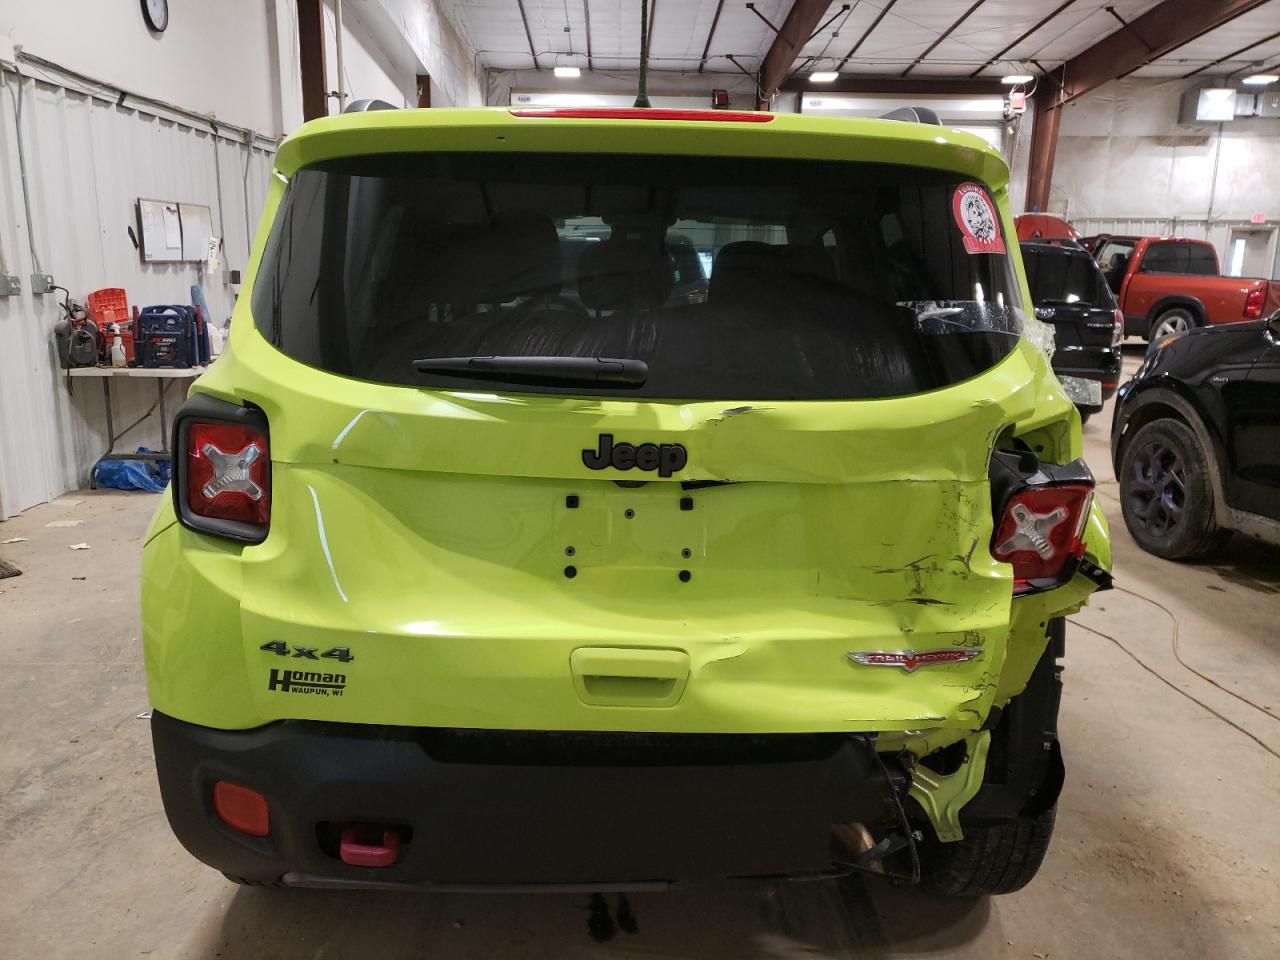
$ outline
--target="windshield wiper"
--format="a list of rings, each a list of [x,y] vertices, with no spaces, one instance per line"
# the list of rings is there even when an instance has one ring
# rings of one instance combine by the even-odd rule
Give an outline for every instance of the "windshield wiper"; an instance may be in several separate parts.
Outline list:
[[[632,387],[642,386],[647,381],[648,367],[644,361],[633,359],[600,358],[565,356],[464,356],[456,357],[423,358],[413,361],[413,366],[420,372],[489,380],[562,384],[605,384]]]

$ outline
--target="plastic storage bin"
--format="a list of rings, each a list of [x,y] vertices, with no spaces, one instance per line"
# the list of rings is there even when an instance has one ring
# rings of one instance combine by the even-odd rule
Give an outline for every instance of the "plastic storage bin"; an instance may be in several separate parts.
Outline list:
[[[104,288],[91,292],[86,299],[86,305],[90,318],[97,328],[108,351],[113,340],[108,331],[109,324],[118,324],[127,361],[135,359],[136,354],[134,330],[126,291],[122,288]]]

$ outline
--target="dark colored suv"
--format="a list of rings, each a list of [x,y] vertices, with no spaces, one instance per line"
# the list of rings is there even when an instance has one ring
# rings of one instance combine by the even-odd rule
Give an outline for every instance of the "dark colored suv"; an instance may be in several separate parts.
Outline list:
[[[1121,367],[1121,341],[1123,337],[1123,319],[1099,265],[1082,247],[1069,242],[1022,242],[1021,250],[1037,317],[1054,325],[1055,347],[1051,366],[1063,381],[1084,419],[1101,410],[1103,404],[1117,389]],[[1100,389],[1070,383],[1070,378],[1099,383]]]
[[[1148,552],[1170,559],[1193,559],[1209,555],[1237,531],[1280,545],[1280,316],[1277,312],[1269,320],[1197,329],[1156,340],[1134,378],[1121,386],[1112,429],[1112,450],[1126,524],[1136,541]]]

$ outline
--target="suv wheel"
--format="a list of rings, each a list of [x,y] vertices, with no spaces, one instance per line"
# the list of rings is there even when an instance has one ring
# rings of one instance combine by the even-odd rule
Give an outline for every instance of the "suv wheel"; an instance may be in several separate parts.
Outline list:
[[[1230,532],[1217,527],[1214,517],[1214,498],[1207,457],[1193,431],[1181,421],[1166,418],[1153,421],[1140,428],[1126,446],[1120,467],[1119,484],[1123,516],[1129,532],[1145,551],[1167,559],[1178,560],[1201,558],[1218,549],[1230,536]]]
[[[922,885],[936,893],[953,896],[997,895],[1015,892],[1026,886],[1035,875],[1044,859],[1052,836],[1057,806],[1037,814],[984,825],[966,825],[964,839],[950,843],[923,843],[920,847]]]
[[[963,839],[946,843],[939,841],[927,821],[916,823],[926,836],[917,846],[923,888],[948,896],[998,895],[1015,892],[1028,884],[1040,868],[1050,843],[1064,772],[1056,731],[1061,688],[1059,660],[1065,653],[1065,622],[1057,617],[1048,624],[1045,649],[1023,692],[1008,703],[993,733],[982,788],[961,813]]]
[[[1164,311],[1153,320],[1149,332],[1148,340],[1152,342],[1164,336],[1182,333],[1200,325],[1197,317],[1190,309],[1182,307],[1175,307]]]

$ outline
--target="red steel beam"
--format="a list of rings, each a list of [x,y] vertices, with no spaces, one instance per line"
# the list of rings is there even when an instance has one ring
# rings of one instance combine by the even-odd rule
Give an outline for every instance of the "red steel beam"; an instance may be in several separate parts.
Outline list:
[[[299,56],[303,117],[307,121],[328,115],[328,96],[325,63],[324,36],[322,5],[323,0],[300,0],[297,4],[297,14],[299,37]]]
[[[1062,106],[1056,102],[1057,88],[1046,78],[1041,79],[1043,85],[1035,98],[1035,111],[1030,153],[1025,210],[1030,211],[1044,212],[1048,205],[1062,110]]]
[[[1124,76],[1246,13],[1261,6],[1266,0],[1165,0],[1065,63],[1061,88],[1057,103],[1067,103],[1110,81]]]
[[[810,39],[831,4],[831,0],[795,0],[762,62],[759,74],[758,109],[767,109],[770,99],[791,72],[799,52]]]

